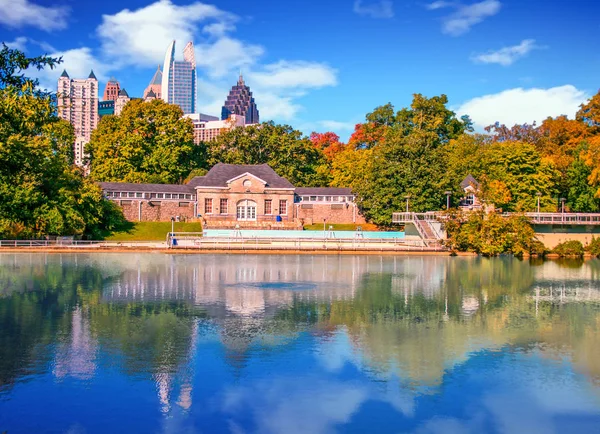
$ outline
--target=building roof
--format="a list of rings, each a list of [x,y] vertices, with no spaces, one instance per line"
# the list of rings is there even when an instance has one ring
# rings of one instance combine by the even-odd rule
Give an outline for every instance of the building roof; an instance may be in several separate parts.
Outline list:
[[[162,72],[160,68],[160,65],[158,65],[156,70],[150,82],[150,85],[162,85]]]
[[[118,94],[118,96],[124,96],[129,97],[129,96],[125,89],[124,88],[120,89],[120,90]]]
[[[64,69],[60,77],[70,78],[66,70],[67,69]]]
[[[298,195],[321,195],[342,196],[353,195],[352,190],[349,188],[320,187],[319,187],[297,187],[294,192]]]
[[[194,188],[189,185],[169,184],[149,184],[133,183],[111,182],[100,182],[99,185],[104,191],[114,191],[137,192],[182,193],[195,193]]]
[[[472,186],[477,189],[481,186],[480,185],[478,181],[470,174],[468,174],[465,178],[460,184],[460,187],[464,189],[468,187],[468,186]]]
[[[97,79],[92,69],[88,77],[88,79],[92,79],[97,80]]]
[[[156,98],[156,95],[152,89],[150,89],[146,95],[145,98],[152,97],[152,98]]]
[[[194,187],[227,187],[227,181],[228,181],[246,173],[250,174],[265,181],[267,188],[294,188],[294,186],[286,179],[278,175],[271,167],[266,164],[254,165],[239,165],[219,163],[210,169],[206,175],[201,177],[194,177],[187,185]]]

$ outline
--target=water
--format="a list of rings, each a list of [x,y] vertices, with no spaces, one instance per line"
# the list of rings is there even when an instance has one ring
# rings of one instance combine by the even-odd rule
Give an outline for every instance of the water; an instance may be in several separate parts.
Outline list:
[[[108,254],[0,254],[0,432],[17,433],[364,433],[592,433],[600,431],[600,261],[529,262],[506,258],[491,259],[412,256],[325,256]]]
[[[382,232],[368,231],[339,231],[297,230],[250,230],[244,229],[240,230],[230,229],[204,229],[203,237],[219,237],[234,238],[238,237],[247,238],[275,238],[298,239],[321,239],[325,238],[334,239],[358,239],[362,238],[373,239],[403,239],[405,236],[405,232],[381,231]]]

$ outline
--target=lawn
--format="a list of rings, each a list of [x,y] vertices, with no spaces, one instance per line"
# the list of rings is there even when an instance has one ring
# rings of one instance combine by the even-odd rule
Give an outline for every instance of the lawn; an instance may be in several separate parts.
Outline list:
[[[165,241],[167,233],[171,231],[171,222],[129,222],[128,226],[120,230],[112,232],[104,238],[108,241]],[[174,222],[174,232],[202,232],[202,226],[200,222],[182,223],[184,222]]]
[[[334,231],[356,231],[359,226],[364,231],[378,231],[377,226],[372,224],[326,224],[325,226],[326,230],[330,230],[330,225]],[[304,230],[323,230],[323,223],[316,223],[311,225],[304,225]]]

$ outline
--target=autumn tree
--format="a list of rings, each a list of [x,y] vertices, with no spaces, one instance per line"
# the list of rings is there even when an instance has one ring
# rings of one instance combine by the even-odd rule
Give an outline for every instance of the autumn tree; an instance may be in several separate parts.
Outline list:
[[[48,235],[87,235],[96,236],[102,231],[122,222],[122,215],[113,204],[103,198],[100,188],[88,180],[84,179],[82,171],[73,165],[73,151],[74,135],[72,126],[57,117],[52,95],[39,90],[36,81],[25,76],[24,71],[29,68],[52,68],[60,61],[45,56],[32,58],[17,50],[10,49],[4,45],[0,53],[0,162],[0,237],[21,238]]]
[[[597,93],[584,104],[581,105],[579,110],[576,115],[576,119],[581,122],[588,126],[591,130],[592,134],[600,134],[600,91]]]
[[[86,147],[90,164],[90,176],[97,181],[131,182],[138,183],[181,183],[192,170],[206,167],[206,149],[204,145],[195,145],[193,141],[193,126],[190,119],[182,118],[183,112],[178,106],[166,103],[161,100],[146,102],[139,100],[131,100],[124,108],[119,116],[105,115],[99,123],[98,127],[92,134],[91,141]]]
[[[209,162],[211,166],[219,162],[234,164],[268,164],[281,176],[286,178],[293,184],[299,186],[324,186],[329,184],[328,165],[323,151],[317,148],[310,139],[300,132],[287,125],[279,125],[272,122],[268,122],[257,125],[253,125],[224,132],[215,139],[207,144],[208,148]]]
[[[310,136],[310,140],[317,149],[321,150],[328,162],[331,162],[338,153],[342,152],[345,148],[345,144],[340,141],[340,137],[336,134],[332,132],[321,133],[313,132]]]

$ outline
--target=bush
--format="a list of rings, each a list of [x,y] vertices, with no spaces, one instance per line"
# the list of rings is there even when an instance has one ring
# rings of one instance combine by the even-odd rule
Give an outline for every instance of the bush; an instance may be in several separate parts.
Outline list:
[[[557,245],[552,251],[553,253],[557,254],[561,257],[582,257],[584,254],[584,246],[580,241],[576,240],[569,240],[571,241],[566,241]]]
[[[592,237],[592,239],[590,243],[586,246],[586,250],[592,255],[598,257],[600,257],[600,238],[598,238]]]

